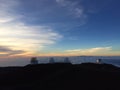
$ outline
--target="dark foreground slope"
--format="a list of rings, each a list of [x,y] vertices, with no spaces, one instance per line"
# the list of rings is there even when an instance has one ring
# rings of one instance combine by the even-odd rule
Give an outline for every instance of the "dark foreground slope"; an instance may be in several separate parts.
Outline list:
[[[88,63],[76,65],[69,64],[65,64],[59,63],[61,64],[46,64],[32,65],[28,65],[24,67],[12,67],[0,68],[0,90],[50,90],[48,89],[55,90],[120,90],[120,69],[114,66],[106,64],[98,64]]]

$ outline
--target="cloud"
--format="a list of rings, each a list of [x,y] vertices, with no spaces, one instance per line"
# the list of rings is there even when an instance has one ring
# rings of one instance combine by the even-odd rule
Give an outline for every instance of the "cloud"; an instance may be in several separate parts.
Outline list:
[[[51,27],[40,25],[39,26],[35,25],[29,25],[23,22],[21,22],[23,21],[18,19],[22,17],[14,12],[16,12],[20,2],[17,0],[0,0],[0,46],[2,46],[4,47],[3,50],[10,51],[9,54],[15,54],[23,53],[23,51],[31,53],[35,53],[38,50],[40,50],[47,46],[54,44],[62,37],[59,33],[55,32]],[[10,47],[10,49],[8,48],[4,48],[6,47]]]
[[[57,3],[63,7],[69,11],[67,12],[69,12],[73,15],[78,18],[86,18],[87,16],[85,12],[84,8],[82,4],[80,4],[80,1],[76,1],[64,0],[56,0]]]
[[[104,56],[115,55],[119,55],[119,52],[114,52],[112,49],[112,47],[95,47],[95,48],[81,49],[75,49],[71,50],[59,51],[59,50],[55,52],[54,52],[40,53],[39,56],[78,56],[83,55],[90,56],[88,55],[92,56],[90,55],[95,56]]]
[[[12,50],[11,48],[3,46],[0,46],[0,56],[9,56],[13,55],[11,56],[16,55],[24,54],[26,52],[22,50]]]
[[[30,51],[32,52],[33,51],[36,49],[42,49],[44,46],[53,44],[60,38],[62,37],[57,33],[56,33],[51,29],[49,27],[39,26],[27,26],[23,24],[21,24],[17,23],[14,27],[14,23],[10,25],[8,23],[8,25],[6,24],[5,26],[1,26],[0,29],[1,29],[0,36],[0,41],[1,45],[5,46],[9,46],[14,48],[16,49],[20,49]]]
[[[17,7],[18,3],[18,0],[5,0],[7,1],[3,0],[0,0],[0,23],[5,23],[13,20],[17,17],[14,15],[10,13],[14,13],[14,10],[13,9]]]
[[[112,47],[95,47],[97,48],[84,49],[78,49],[68,50],[64,51],[69,54],[78,55],[103,55],[107,53],[108,54],[112,49]]]

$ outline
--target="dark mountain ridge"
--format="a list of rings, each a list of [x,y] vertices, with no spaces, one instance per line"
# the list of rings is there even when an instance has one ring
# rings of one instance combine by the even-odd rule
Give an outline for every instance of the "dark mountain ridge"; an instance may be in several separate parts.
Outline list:
[[[120,68],[117,67],[110,64],[104,64],[86,63],[73,65],[69,63],[57,63],[55,64],[45,64],[29,65],[22,67],[8,67],[0,68],[0,90],[46,90],[50,89],[55,90],[86,90],[90,89],[99,90],[108,90],[106,89],[113,90],[120,90],[120,85],[119,87],[120,79]]]

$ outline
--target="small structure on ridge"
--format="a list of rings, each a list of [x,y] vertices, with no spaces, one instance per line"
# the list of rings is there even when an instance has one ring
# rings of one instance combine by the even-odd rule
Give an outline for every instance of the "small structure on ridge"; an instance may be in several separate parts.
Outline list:
[[[53,64],[54,62],[55,64],[55,61],[53,57],[52,56],[49,60],[49,63]]]
[[[32,57],[31,60],[31,64],[38,64],[38,61],[36,57]]]
[[[97,64],[101,64],[102,62],[102,60],[101,59],[97,59],[96,62]]]
[[[68,57],[67,56],[64,60],[64,63],[72,63],[70,62]]]

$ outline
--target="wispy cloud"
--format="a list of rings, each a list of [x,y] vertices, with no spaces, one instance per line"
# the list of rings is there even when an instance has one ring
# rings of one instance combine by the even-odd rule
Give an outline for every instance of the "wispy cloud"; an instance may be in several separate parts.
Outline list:
[[[78,18],[86,18],[87,16],[85,12],[85,10],[83,6],[80,2],[81,1],[77,1],[63,0],[56,0],[56,2],[66,9],[68,10],[68,12]]]
[[[0,46],[0,56],[9,56],[20,55],[25,53],[25,51],[21,50],[12,50],[11,48],[4,46]]]
[[[65,52],[72,55],[101,55],[108,54],[112,49],[112,47],[98,47],[94,48],[84,49],[80,49],[66,50]],[[106,54],[106,52],[107,52],[107,53]]]
[[[0,0],[0,23],[4,23],[9,22],[15,19],[16,17],[17,16],[13,15],[14,11],[13,9],[17,7],[18,3],[18,0],[5,0],[7,1],[3,0]]]
[[[79,56],[83,55],[90,56],[88,55],[97,56],[104,56],[115,55],[119,55],[119,52],[114,52],[111,46],[109,47],[99,47],[84,49],[76,49],[61,51],[54,52],[44,53],[40,53],[40,56]]]
[[[28,25],[19,20],[20,16],[15,13],[16,9],[19,5],[19,1],[17,0],[0,0],[0,45],[5,47],[1,49],[8,50],[10,55],[11,54],[20,53],[20,52],[23,53],[22,51],[33,53],[37,51],[38,49],[40,50],[44,48],[44,47],[48,45],[55,44],[57,40],[61,38],[62,36],[53,30],[51,27],[39,25],[40,26]],[[6,47],[10,47],[10,49],[8,48],[4,48]],[[13,53],[10,53],[11,52]]]

